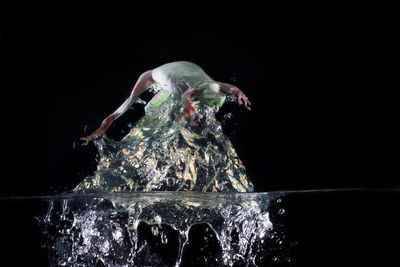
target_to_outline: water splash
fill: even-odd
[[[273,227],[268,209],[273,198],[270,194],[251,194],[253,186],[246,173],[245,168],[229,140],[224,134],[220,122],[216,121],[215,114],[219,109],[204,106],[198,108],[203,118],[196,118],[197,126],[190,126],[185,117],[179,124],[174,120],[182,110],[181,98],[166,91],[160,91],[157,98],[151,100],[145,107],[145,114],[121,141],[112,141],[104,135],[94,141],[99,151],[99,160],[96,171],[78,184],[71,195],[66,195],[58,209],[51,205],[44,219],[41,221],[47,240],[51,264],[58,266],[180,266],[184,265],[233,266],[256,266],[265,253],[263,244],[269,239],[269,232]],[[201,225],[207,230],[202,237],[201,256],[191,258],[186,256],[199,239],[192,239],[197,231],[192,229]],[[204,251],[209,246],[209,253]],[[230,114],[224,117],[229,120]]]
[[[186,118],[180,123],[176,123],[174,120],[180,112],[182,107],[181,99],[177,96],[168,92],[164,92],[155,100],[150,101],[145,108],[146,113],[120,142],[114,141],[104,136],[95,141],[99,154],[99,161],[97,169],[93,175],[87,177],[75,188],[74,192],[94,192],[159,191],[192,191],[215,192],[253,192],[253,186],[246,173],[245,168],[228,138],[224,135],[220,122],[216,121],[215,114],[219,109],[208,107],[199,107],[199,111],[203,115],[202,119],[196,118],[197,125],[193,127],[188,124]]]
[[[51,255],[50,262],[56,266],[179,266],[193,264],[207,265],[205,261],[214,266],[256,266],[268,252],[263,244],[273,242],[270,233],[273,228],[270,216],[270,205],[281,195],[267,194],[202,193],[198,192],[163,192],[137,193],[94,195],[70,195],[52,207],[41,222],[48,241],[47,247]],[[217,243],[208,248],[213,253],[212,257],[192,258],[184,255],[192,253],[188,247],[199,241],[193,236],[197,230],[190,230],[202,225],[215,236]],[[209,234],[203,236],[203,248],[213,242]],[[162,250],[170,251],[168,255],[163,255]],[[68,210],[64,207],[68,200]]]

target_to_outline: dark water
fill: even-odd
[[[1,238],[1,252],[2,266],[175,266],[259,266],[399,266],[398,253],[400,249],[400,216],[398,208],[400,201],[400,190],[319,190],[260,193],[145,192],[92,195],[38,196],[2,198],[0,203],[2,217]]]

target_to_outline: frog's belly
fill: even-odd
[[[180,95],[187,90],[191,88],[196,84],[207,81],[213,81],[200,67],[195,64],[190,62],[181,61],[179,62],[174,62],[165,64],[157,68],[152,71],[152,76],[153,80],[157,82],[163,89],[168,90]]]

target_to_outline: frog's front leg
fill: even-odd
[[[188,116],[190,123],[191,126],[195,126],[196,124],[193,119],[193,114],[195,113],[200,118],[202,118],[202,115],[196,110],[195,105],[199,103],[199,101],[191,101],[191,97],[192,99],[198,91],[193,90],[189,90],[182,94],[182,100],[184,105],[184,109],[183,110],[174,121],[178,122],[186,115]]]
[[[238,98],[238,102],[240,106],[244,101],[245,106],[249,111],[251,110],[250,105],[251,107],[251,103],[246,96],[240,89],[233,85],[225,83],[220,83],[221,89],[225,91],[225,92],[237,94],[236,95]]]

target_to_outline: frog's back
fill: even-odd
[[[208,76],[201,67],[193,63],[185,61],[178,61],[165,64],[153,70],[152,73],[153,79],[166,89],[174,91],[185,91],[189,88],[176,88],[179,87],[185,86],[192,87],[199,82],[213,81],[213,79]]]

